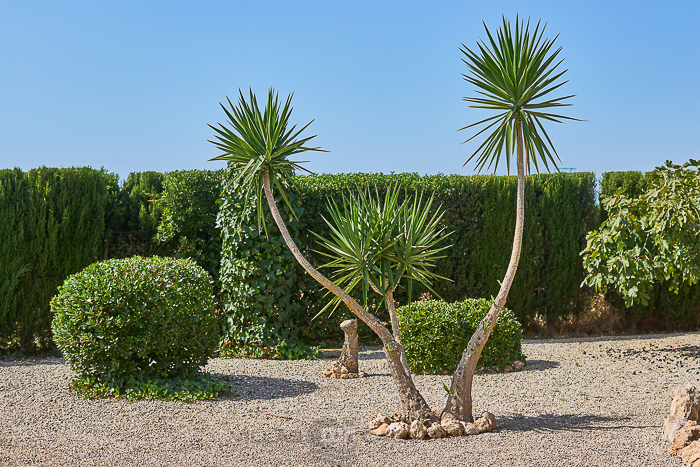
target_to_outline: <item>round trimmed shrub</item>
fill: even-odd
[[[191,260],[155,257],[146,258],[138,257],[118,259],[95,263],[66,279],[58,294],[50,301],[54,315],[52,326],[54,340],[65,358],[82,381],[109,387],[112,393],[126,386],[141,386],[141,392],[158,396],[158,381],[196,378],[218,345],[218,330],[211,276]]]
[[[454,372],[465,348],[480,322],[487,313],[493,301],[483,299],[469,299],[452,304],[434,300],[414,302],[397,310],[402,341],[406,354],[407,362],[414,373],[431,373]],[[522,330],[521,325],[510,310],[504,308],[500,314],[494,329],[478,361],[481,366],[503,368],[516,360],[525,360],[521,347]]]

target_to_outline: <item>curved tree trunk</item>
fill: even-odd
[[[524,219],[524,183],[523,140],[522,127],[520,121],[516,121],[517,143],[517,175],[518,179],[517,192],[517,213],[512,252],[507,271],[497,296],[489,311],[471,338],[454,373],[446,405],[442,413],[449,413],[458,419],[469,422],[473,422],[472,407],[472,383],[478,360],[485,345],[496,323],[498,317],[504,306],[517,269],[521,251]]]
[[[415,386],[410,376],[405,373],[401,358],[403,347],[394,338],[387,328],[372,314],[367,311],[343,290],[315,269],[301,253],[292,239],[278,210],[271,190],[268,172],[263,172],[263,182],[265,195],[274,220],[290,250],[302,267],[318,282],[344,302],[353,313],[370,327],[380,338],[384,345],[384,350],[391,374],[398,389],[403,411],[407,415],[413,418],[434,419],[435,417],[427,403]]]

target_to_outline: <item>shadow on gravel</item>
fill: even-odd
[[[559,366],[559,362],[544,360],[532,360],[528,359],[525,369],[528,370],[532,370],[541,371],[556,368]]]
[[[532,417],[519,415],[498,417],[498,430],[522,432],[531,431],[582,431],[603,429],[608,430],[638,428],[651,428],[648,426],[630,425],[623,422],[631,420],[627,417],[609,417],[593,415],[563,415],[544,414]]]
[[[298,396],[311,393],[317,390],[319,386],[312,382],[286,379],[255,376],[235,375],[226,375],[215,373],[214,375],[219,377],[231,379],[232,388],[232,394],[227,396],[220,397],[219,399],[230,400],[268,400]]]
[[[386,356],[381,348],[375,349],[361,349],[359,356],[359,361],[366,360],[385,360]]]
[[[47,365],[64,365],[68,363],[62,358],[30,359],[32,358],[22,358],[20,359],[0,359],[0,367],[5,366],[24,366]]]

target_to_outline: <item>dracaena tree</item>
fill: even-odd
[[[479,40],[476,51],[462,45],[463,61],[470,72],[463,75],[465,80],[476,87],[476,96],[463,98],[474,108],[495,111],[494,115],[466,126],[460,130],[482,127],[467,142],[485,133],[484,140],[464,164],[474,161],[479,172],[485,168],[496,170],[503,156],[510,174],[511,158],[515,156],[517,175],[517,216],[511,257],[499,291],[489,311],[469,341],[453,376],[444,412],[464,421],[472,421],[472,383],[478,360],[504,306],[518,266],[523,236],[525,171],[533,168],[539,172],[540,162],[548,171],[551,166],[556,169],[559,158],[542,123],[576,119],[555,113],[555,109],[570,105],[564,102],[573,95],[552,98],[550,94],[567,82],[559,80],[566,71],[558,69],[564,59],[558,59],[562,47],[554,48],[555,39],[544,38],[546,24],[540,28],[540,21],[532,32],[529,24],[516,18],[514,30],[504,16],[502,24],[494,37],[484,23],[487,40]]]
[[[463,45],[464,60],[470,71],[464,78],[477,87],[478,96],[465,98],[473,107],[494,110],[497,114],[462,128],[466,129],[485,125],[470,140],[490,130],[485,140],[466,162],[474,160],[479,171],[486,167],[496,170],[503,155],[510,171],[511,156],[515,155],[518,179],[516,225],[511,258],[502,284],[491,308],[464,350],[451,384],[443,413],[464,421],[473,421],[471,392],[473,377],[479,357],[504,305],[517,268],[523,235],[525,168],[538,170],[541,162],[547,170],[557,167],[558,156],[543,126],[543,122],[575,119],[554,113],[552,109],[569,105],[563,101],[573,96],[551,98],[550,93],[567,82],[559,80],[566,70],[556,71],[562,61],[557,59],[562,48],[553,49],[555,39],[545,39],[540,23],[530,32],[529,24],[516,20],[515,31],[506,18],[494,37],[485,26],[488,41],[479,41],[477,53]],[[288,246],[304,269],[374,331],[382,341],[390,372],[398,389],[403,411],[411,419],[437,419],[415,386],[410,374],[402,363],[403,348],[399,336],[395,336],[377,319],[338,285],[321,274],[306,260],[292,240],[275,204],[271,187],[278,189],[287,203],[286,191],[291,185],[291,177],[295,169],[304,170],[300,163],[289,161],[288,157],[301,152],[321,150],[304,145],[313,137],[299,138],[300,134],[308,125],[296,132],[294,126],[288,129],[291,110],[291,94],[283,108],[271,89],[264,111],[260,111],[252,90],[248,103],[241,92],[238,105],[222,106],[228,118],[228,125],[211,126],[217,133],[215,144],[223,153],[212,160],[227,160],[238,173],[238,179],[247,189],[246,200],[253,193],[257,194],[259,222],[262,226],[262,195],[266,198],[272,215]],[[427,270],[410,269],[408,257],[388,259],[381,256],[400,249],[399,242],[409,243],[408,226],[395,245],[387,237],[391,222],[396,222],[388,210],[372,210],[372,203],[368,201],[353,214],[352,202],[346,210],[331,209],[335,231],[326,244],[339,271],[336,281],[351,288],[362,282],[364,291],[373,286],[386,299],[398,283],[395,270],[412,279],[419,279]],[[370,259],[362,264],[353,264],[343,238],[356,236],[354,247],[360,247],[371,239],[381,242],[368,250]],[[435,244],[422,253],[417,250],[417,257],[436,249]],[[421,246],[422,240],[412,240],[414,246]],[[433,219],[424,221],[424,226],[430,225]],[[353,216],[362,222],[352,223]]]
[[[416,279],[436,295],[430,284],[435,280],[449,280],[430,271],[441,257],[439,253],[451,245],[439,245],[449,234],[445,235],[442,220],[444,213],[440,207],[434,209],[432,196],[425,201],[422,194],[408,195],[399,203],[400,190],[398,186],[389,186],[382,203],[375,189],[375,196],[368,190],[343,196],[342,207],[330,199],[329,206],[330,219],[324,219],[332,232],[327,239],[315,233],[326,250],[318,252],[330,260],[324,267],[334,269],[334,282],[349,293],[357,286],[361,286],[364,305],[366,309],[369,289],[379,294],[386,303],[395,341],[402,345],[395,302],[393,294],[402,279],[406,278],[409,300],[411,299],[412,283]],[[412,376],[402,347],[400,359],[407,375]],[[325,308],[338,306],[341,300],[336,296]]]
[[[378,318],[369,312],[340,287],[320,273],[301,253],[292,239],[276,205],[273,194],[273,187],[280,192],[285,202],[289,205],[287,191],[291,188],[292,178],[295,169],[305,170],[298,161],[290,161],[289,157],[308,151],[320,151],[319,148],[305,145],[316,136],[304,137],[300,136],[310,123],[298,130],[289,123],[292,107],[290,94],[283,107],[273,89],[268,92],[268,99],[263,111],[259,107],[255,96],[251,90],[247,101],[239,89],[238,105],[234,106],[228,99],[228,106],[221,105],[227,117],[227,124],[209,125],[217,134],[213,143],[222,154],[210,160],[225,160],[236,171],[239,183],[246,189],[245,198],[247,203],[256,196],[259,228],[264,225],[262,200],[266,199],[273,218],[287,245],[301,266],[317,281],[341,301],[376,333],[382,341],[389,368],[400,395],[403,412],[413,418],[434,419],[435,415],[415,386],[411,377],[402,363],[403,347]],[[383,288],[385,292],[393,279],[388,280],[377,277],[375,286]]]

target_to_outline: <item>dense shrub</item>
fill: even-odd
[[[610,287],[605,295],[605,299],[616,308],[619,314],[632,332],[646,332],[662,330],[700,329],[700,284],[691,285],[684,283],[681,287],[679,293],[669,290],[669,283],[659,279],[654,284],[649,296],[647,305],[636,303],[628,308],[625,304],[625,297],[616,291],[614,287]],[[646,190],[653,187],[653,172],[644,173],[636,171],[612,172],[604,173],[601,183],[601,197],[615,195],[621,188],[625,197],[633,199],[643,196]],[[601,220],[606,220],[608,215],[601,205]]]
[[[398,309],[399,325],[408,363],[412,371],[418,373],[429,373],[454,372],[464,350],[480,322],[486,315],[492,302],[484,299],[468,299],[454,304],[433,300],[416,302]],[[487,367],[495,366],[502,368],[516,360],[524,360],[521,350],[522,327],[510,310],[504,308],[499,317],[495,327],[479,359],[479,365]]]
[[[221,258],[221,234],[215,223],[219,210],[218,201],[220,197],[223,170],[214,171],[202,170],[171,171],[165,174],[162,192],[156,203],[162,216],[157,228],[157,241],[162,243],[169,256],[179,258],[190,258],[213,276],[215,283],[215,290],[219,290],[219,270]]]
[[[163,191],[164,174],[157,172],[131,172],[120,188],[114,201],[109,207],[107,214],[107,223],[104,235],[108,248],[107,257],[112,258],[125,258],[137,255],[150,256],[163,253],[165,249],[155,238],[162,215],[162,209],[157,202]]]
[[[168,396],[168,384],[174,398],[184,388],[201,382],[200,368],[204,366],[216,348],[218,337],[211,279],[207,273],[191,261],[154,257],[150,258],[134,257],[127,259],[117,259],[93,264],[82,271],[69,277],[51,301],[54,318],[52,324],[55,342],[78,377],[74,387],[84,389],[91,388],[91,394],[101,395],[106,392],[117,395]]]

